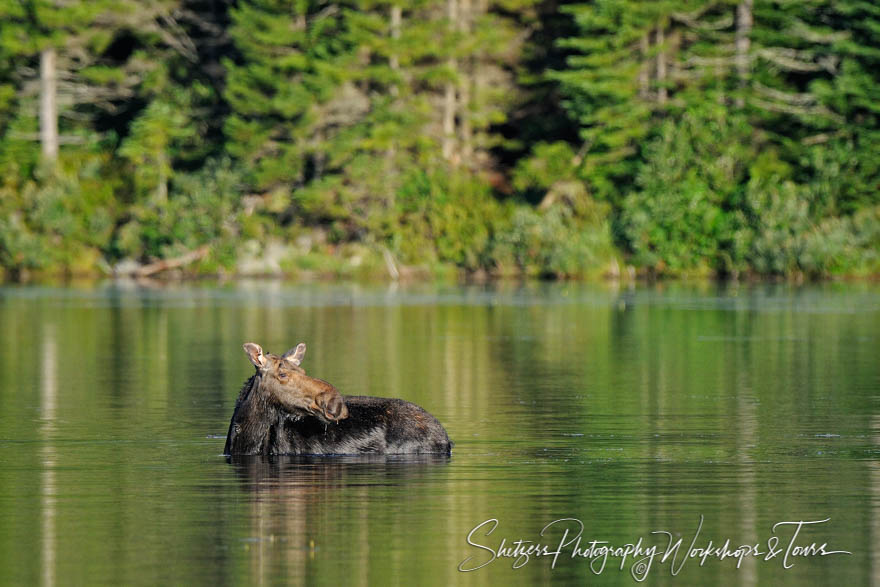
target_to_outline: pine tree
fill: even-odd
[[[754,82],[747,101],[758,117],[757,124],[775,137],[797,174],[793,179],[814,185],[812,203],[814,214],[850,213],[860,206],[879,203],[880,164],[874,155],[880,146],[880,110],[877,106],[880,92],[880,8],[870,3],[857,1],[829,1],[806,3],[782,2],[758,2],[755,6],[755,39]]]
[[[671,88],[670,62],[675,56],[680,41],[677,33],[673,33],[670,17],[677,3],[669,1],[648,3],[631,0],[597,0],[588,4],[566,5],[561,8],[572,16],[580,32],[578,36],[560,40],[560,45],[573,53],[568,59],[566,69],[549,73],[550,77],[558,81],[566,98],[564,104],[569,116],[580,126],[580,142],[577,162],[583,162],[582,174],[597,194],[613,200],[632,183],[641,144],[651,132],[654,112],[667,108]]]
[[[332,147],[334,143],[345,139],[339,132],[362,115],[368,105],[358,88],[348,83],[349,73],[358,66],[355,51],[346,38],[346,24],[340,4],[325,4],[313,1],[256,0],[242,3],[232,12],[233,23],[230,33],[243,58],[241,65],[227,61],[228,77],[226,96],[235,113],[226,121],[230,152],[253,166],[255,187],[266,190],[281,186],[302,186],[327,174],[328,168],[338,164],[341,154]]]
[[[97,129],[106,130],[108,124],[121,134],[125,134],[124,126],[132,116],[125,114],[137,108],[136,96],[142,96],[156,85],[156,72],[164,67],[167,55],[155,50],[163,46],[173,51],[192,51],[191,45],[172,18],[177,0],[163,0],[151,3],[148,10],[133,0],[58,2],[50,0],[7,3],[0,49],[14,65],[10,80],[15,88],[17,108],[12,139],[40,139],[44,158],[53,159],[57,156],[59,142],[84,143],[95,139],[86,135]],[[42,129],[39,135],[27,131],[38,118]]]

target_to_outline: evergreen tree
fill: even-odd
[[[336,143],[344,143],[344,129],[358,119],[369,106],[359,89],[350,83],[350,74],[358,65],[356,52],[347,37],[345,14],[340,5],[304,0],[257,0],[241,3],[232,13],[231,35],[242,56],[241,65],[227,61],[228,77],[226,96],[234,112],[227,121],[230,152],[252,165],[255,188],[270,189],[280,186],[302,186],[314,180],[319,180],[346,157],[334,148]]]
[[[211,243],[218,252],[205,266],[231,265],[238,239],[290,238],[315,229],[326,253],[338,245],[367,248],[384,264],[439,262],[466,268],[571,275],[609,258],[609,224],[622,251],[639,267],[652,271],[793,274],[873,270],[880,231],[880,8],[862,0],[345,0],[115,0],[0,0],[0,264],[15,272],[43,266],[94,265],[96,259],[168,257]]]
[[[760,127],[776,137],[795,173],[793,180],[813,185],[813,213],[818,214],[852,213],[857,207],[880,202],[877,186],[880,179],[880,164],[873,154],[877,152],[880,129],[880,110],[877,106],[880,90],[880,8],[870,3],[853,1],[834,2],[830,1],[803,3],[778,2],[757,4],[755,34],[757,46],[753,84],[748,102],[755,109]]]

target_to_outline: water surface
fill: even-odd
[[[554,557],[500,558],[470,573],[457,570],[486,564],[502,542],[532,541],[558,548],[565,528],[574,532],[574,521],[544,525],[568,517],[583,523],[582,551],[593,540],[666,548],[669,538],[683,541],[675,561],[655,559],[648,575],[651,584],[872,584],[880,578],[880,401],[880,287],[868,284],[831,284],[811,287],[674,285],[634,288],[572,284],[500,285],[471,287],[319,285],[256,282],[225,285],[188,284],[163,287],[117,283],[70,287],[10,286],[0,288],[0,578],[5,584],[361,584],[404,585],[578,583],[633,585],[634,558],[610,558],[599,574],[599,561],[572,556],[574,543]],[[444,423],[456,444],[451,458],[280,457],[227,460],[221,453],[236,394],[253,369],[240,348],[250,340],[277,354],[304,340],[309,348],[303,367],[347,393],[400,397],[423,405]],[[802,530],[797,542],[853,554],[820,556],[765,559],[769,539],[787,548],[794,529],[777,522],[831,520]],[[732,550],[742,544],[758,544],[764,556],[683,562],[688,547],[720,546],[729,538]]]

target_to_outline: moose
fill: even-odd
[[[445,429],[436,418],[417,405],[400,399],[359,396],[342,396],[336,388],[328,382],[308,376],[301,366],[307,347],[303,342],[281,356],[263,352],[259,344],[244,343],[244,350],[257,371],[245,383],[237,399],[228,432],[224,451],[225,455],[273,455],[288,454],[311,455],[334,454],[404,454],[433,453],[450,454],[452,444]]]

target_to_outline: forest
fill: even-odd
[[[187,275],[449,276],[588,278],[623,275],[808,278],[880,275],[880,3],[863,0],[0,0],[0,278],[19,280],[45,275],[112,275],[176,266]]]

